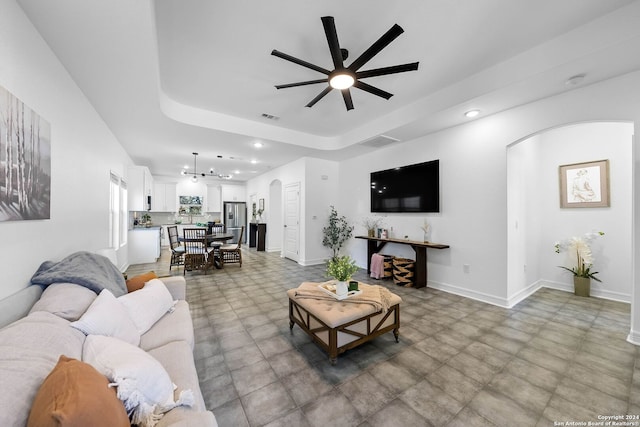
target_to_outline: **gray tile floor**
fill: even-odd
[[[187,297],[193,314],[196,342],[194,356],[206,405],[214,412],[221,427],[262,426],[552,426],[569,422],[598,422],[603,415],[640,415],[640,352],[625,340],[629,330],[630,305],[596,298],[581,298],[565,292],[543,289],[511,309],[504,309],[429,288],[423,289],[400,288],[391,282],[368,279],[364,270],[357,273],[357,280],[383,285],[402,297],[400,342],[395,344],[392,332],[339,356],[337,366],[331,366],[326,355],[296,326],[289,332],[287,291],[305,281],[324,281],[324,266],[303,267],[276,254],[244,249],[244,266],[230,265],[205,275],[200,272],[187,273]],[[154,270],[160,275],[169,274],[167,252],[158,263],[131,266],[128,275]],[[171,274],[183,274],[175,268]]]

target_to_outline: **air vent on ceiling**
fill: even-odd
[[[262,113],[261,116],[269,120],[279,120],[279,117],[277,116],[266,113]]]
[[[379,148],[399,141],[400,140],[384,135],[380,135],[364,141],[360,143],[362,145],[375,148]]]

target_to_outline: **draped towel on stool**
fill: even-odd
[[[384,278],[384,256],[383,256],[376,253],[372,255],[371,261],[370,274],[371,278],[379,279]]]

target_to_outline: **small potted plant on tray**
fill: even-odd
[[[358,270],[354,260],[347,255],[342,256],[331,258],[327,263],[327,276],[336,280],[336,294],[339,296],[345,295],[348,291],[348,282],[353,274]]]

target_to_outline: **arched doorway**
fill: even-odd
[[[564,255],[555,254],[553,242],[595,231],[604,231],[606,236],[594,245],[595,266],[601,273],[602,284],[594,283],[592,295],[631,303],[633,283],[632,236],[630,232],[633,226],[633,124],[624,122],[589,122],[568,125],[542,131],[515,142],[507,148],[507,205],[508,243],[507,297],[511,306],[543,286],[573,292],[572,276],[556,266],[565,263]],[[560,208],[559,165],[609,159],[609,175],[611,206],[604,208]]]

